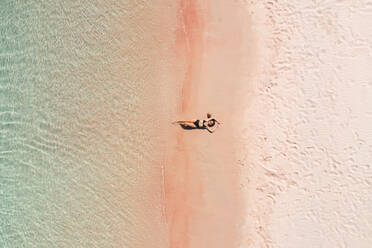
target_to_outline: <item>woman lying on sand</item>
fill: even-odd
[[[220,124],[216,119],[212,118],[212,115],[209,113],[207,113],[207,118],[206,120],[202,120],[184,121],[176,121],[172,123],[174,124],[178,124],[184,129],[206,129],[211,133],[213,133]]]

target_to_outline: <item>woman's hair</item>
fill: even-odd
[[[207,118],[211,118],[212,115],[209,113],[207,113]]]
[[[209,120],[207,124],[209,127],[213,127],[215,124],[215,120],[213,119],[211,120]]]

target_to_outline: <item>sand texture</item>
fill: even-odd
[[[255,4],[255,29],[259,31],[260,55],[260,65],[254,80],[255,86],[255,96],[253,102],[246,108],[245,121],[245,131],[246,147],[242,153],[245,175],[245,195],[247,199],[246,226],[242,247],[370,247],[372,242],[372,213],[371,198],[372,170],[371,166],[372,150],[372,111],[372,49],[372,5],[370,1],[262,1]]]

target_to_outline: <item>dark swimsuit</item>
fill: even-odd
[[[199,128],[206,128],[206,126],[211,127],[213,127],[215,124],[215,119],[213,119],[209,120],[213,123],[211,124],[209,124],[209,121],[202,120],[204,121],[196,120],[194,123],[194,125]]]
[[[196,120],[194,123],[196,127],[201,128],[200,124],[200,120]]]

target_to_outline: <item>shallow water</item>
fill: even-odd
[[[143,232],[148,242],[152,240],[155,246],[160,238],[149,232],[150,224],[143,221],[148,212],[143,207],[150,170],[149,163],[157,158],[150,156],[156,140],[149,138],[148,125],[144,120],[143,111],[150,105],[157,106],[158,102],[149,99],[149,92],[156,93],[156,83],[153,78],[153,70],[149,63],[154,54],[144,41],[149,40],[153,26],[150,21],[159,11],[146,18],[146,13],[152,11],[150,4],[143,2],[139,4],[135,1],[107,1],[100,3],[93,1],[27,1],[1,1],[0,6],[0,193],[0,247],[141,247]],[[153,206],[154,216],[157,212],[157,206]],[[147,120],[154,119],[150,112]]]

